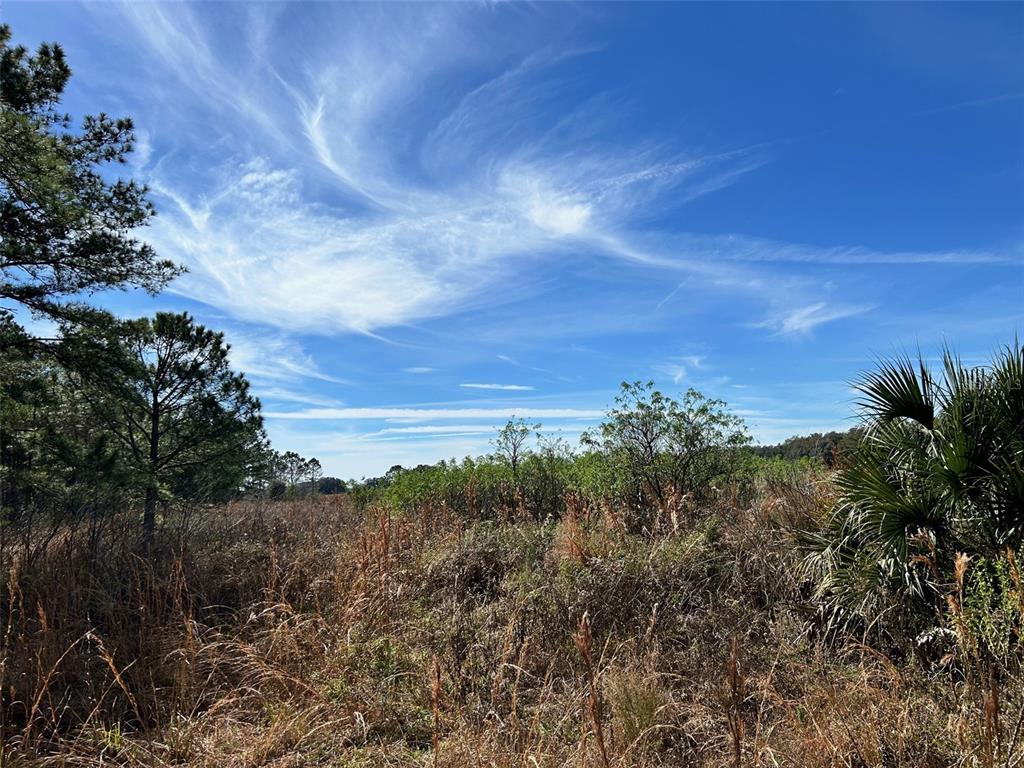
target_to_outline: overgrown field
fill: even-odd
[[[997,638],[1018,643],[1017,629],[997,622],[1019,614],[1022,592],[1012,556],[1001,568],[1000,610],[975,610],[991,604],[992,580],[971,578],[975,563],[963,562],[946,609],[927,636],[905,638],[863,627],[861,633],[826,634],[811,586],[803,576],[793,531],[812,529],[834,498],[833,479],[823,470],[804,470],[787,482],[754,480],[723,488],[704,504],[670,503],[644,531],[633,532],[616,507],[577,494],[566,497],[559,517],[540,518],[524,504],[456,511],[433,493],[403,504],[348,495],[287,501],[238,502],[183,519],[168,517],[159,549],[141,558],[134,525],[108,518],[99,530],[64,530],[32,549],[8,540],[3,548],[2,683],[3,765],[278,766],[1012,766],[1024,759],[1024,686],[1010,667],[992,662]]]
[[[741,416],[692,388],[676,398],[646,381],[624,382],[604,418],[573,445],[510,412],[486,456],[407,468],[351,483],[325,476],[320,460],[270,446],[260,402],[224,336],[183,312],[126,319],[82,300],[129,288],[156,294],[184,270],[158,255],[139,230],[156,213],[144,181],[121,177],[146,165],[129,161],[136,139],[132,121],[98,113],[73,124],[61,101],[71,71],[58,43],[25,48],[0,23],[0,610],[0,768],[48,766],[493,766],[500,768],[667,766],[1012,767],[1024,765],[1024,590],[1016,554],[1024,544],[1024,346],[1016,336],[982,365],[967,364],[947,348],[939,366],[903,355],[879,363],[856,383],[858,428],[756,447]],[[261,365],[264,383],[314,378],[333,383],[301,349],[275,345]],[[461,386],[523,390],[533,386],[470,384]],[[344,366],[346,349],[323,349]]]

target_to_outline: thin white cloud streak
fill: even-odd
[[[258,384],[254,387],[254,391],[264,403],[268,401],[295,403],[318,407],[336,407],[343,404],[334,398],[322,396],[303,391],[297,391],[286,387]]]
[[[725,235],[703,235],[688,233],[668,237],[665,245],[680,251],[690,258],[751,262],[784,262],[801,263],[877,265],[902,264],[960,264],[965,265],[1013,261],[1012,255],[980,251],[959,250],[947,251],[905,251],[885,252],[857,246],[818,247],[804,244],[779,242],[774,240],[735,234]]]
[[[535,389],[535,386],[512,384],[482,383],[463,383],[459,385],[462,388],[472,389],[491,390],[520,391],[531,391]]]
[[[593,409],[516,407],[498,408],[463,408],[451,409],[384,407],[354,407],[350,408],[316,408],[285,412],[267,412],[265,418],[285,420],[332,420],[336,421],[382,419],[422,420],[441,419],[461,419],[562,418],[594,419],[603,417],[603,411]]]
[[[269,424],[269,432],[275,444],[286,445],[304,455],[317,457],[325,468],[326,474],[343,477],[355,477],[381,475],[392,465],[414,466],[421,464],[433,464],[442,458],[460,459],[466,456],[478,456],[493,452],[491,440],[501,427],[501,419],[483,424],[462,424],[389,427],[371,432],[345,432],[335,428],[306,430],[294,428],[296,423],[276,421]],[[546,437],[563,437],[573,445],[584,428],[583,424],[559,423],[541,430]]]
[[[422,463],[434,464],[442,457],[460,458],[469,455],[479,455],[488,451],[488,438],[481,434],[459,434],[424,436],[419,440],[399,437],[368,439],[361,435],[340,434],[336,432],[310,432],[282,429],[278,425],[269,424],[270,437],[275,444],[287,446],[305,456],[315,456],[322,462],[326,474],[343,477],[355,477],[381,475],[392,465],[415,466]]]
[[[399,427],[390,427],[382,429],[369,435],[401,434],[408,435],[415,435],[426,434],[430,435],[443,434],[467,434],[471,433],[488,434],[495,434],[501,426],[487,425],[430,425]]]
[[[674,384],[678,384],[689,375],[690,370],[702,370],[705,366],[706,355],[689,354],[671,358],[665,362],[656,364],[652,367],[655,371],[672,379]]]
[[[567,377],[562,376],[550,369],[531,365],[527,365],[512,357],[504,354],[499,354],[495,356],[503,362],[510,365],[521,368],[534,371],[558,378],[563,381],[570,381]]]
[[[818,326],[830,322],[862,314],[871,310],[873,306],[835,306],[831,307],[825,302],[818,302],[810,305],[782,312],[758,324],[758,326],[773,329],[777,335],[806,335]]]
[[[336,384],[349,385],[350,381],[323,372],[309,354],[304,352],[297,341],[280,335],[245,331],[232,331],[226,334],[230,347],[229,358],[233,366],[254,379],[278,382],[294,382],[304,379],[312,379]]]
[[[418,375],[423,375],[433,373],[438,370],[435,368],[423,366],[415,366],[413,367],[402,368],[403,372]]]
[[[504,425],[500,423],[488,424],[432,425],[424,425],[401,427],[389,427],[370,433],[366,433],[366,437],[395,434],[414,435],[472,434],[482,434],[495,435]],[[586,428],[578,424],[557,424],[559,425],[544,426],[541,431],[544,434],[579,434]]]

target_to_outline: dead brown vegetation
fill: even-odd
[[[429,503],[403,513],[374,507],[359,512],[343,497],[235,504],[207,512],[184,546],[169,546],[142,560],[112,532],[100,546],[87,546],[69,531],[28,560],[21,545],[5,545],[0,669],[3,766],[528,766],[1011,766],[1021,762],[1021,683],[1011,679],[971,680],[950,667],[853,641],[825,646],[807,629],[813,606],[796,570],[789,528],[818,515],[830,492],[826,478],[813,484],[764,490],[749,504],[726,492],[718,505],[666,516],[670,521],[657,536],[629,535],[612,512],[570,501],[561,522],[473,522]]]

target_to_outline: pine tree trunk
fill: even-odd
[[[149,453],[149,467],[150,473],[149,484],[146,489],[143,523],[143,543],[144,551],[148,554],[152,547],[156,526],[156,509],[158,498],[157,471],[159,456],[160,428],[160,417],[158,391],[155,386],[152,393],[152,400],[150,416]]]

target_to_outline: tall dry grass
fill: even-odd
[[[526,766],[1011,766],[1021,764],[1022,682],[1005,676],[971,677],[959,663],[940,663],[912,653],[899,655],[854,641],[825,645],[807,630],[815,607],[798,575],[789,530],[816,517],[830,496],[828,482],[820,480],[743,495],[724,493],[719,504],[697,510],[675,503],[655,536],[630,535],[612,507],[570,498],[559,522],[539,523],[522,514],[499,523],[473,522],[427,502],[412,510],[354,509],[344,497],[229,505],[192,517],[188,535],[173,536],[146,560],[135,554],[131,520],[112,527],[100,546],[88,546],[68,530],[28,558],[23,544],[8,543],[0,553],[6,584],[0,606],[0,724],[4,766]]]

